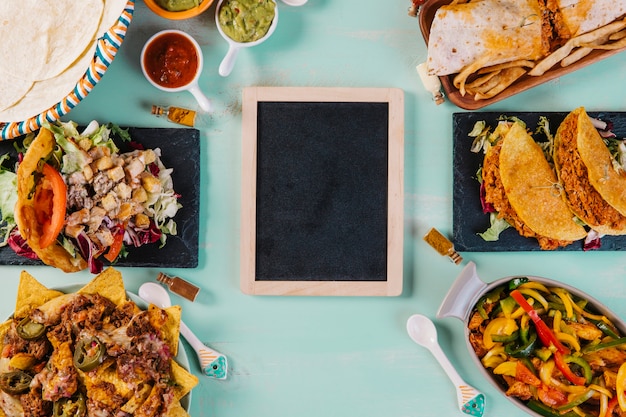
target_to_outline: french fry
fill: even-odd
[[[500,74],[500,82],[492,88],[484,93],[480,92],[474,95],[474,99],[479,100],[491,98],[498,94],[508,87],[528,71],[522,67],[514,67],[503,70]]]
[[[481,74],[513,67],[527,67],[531,68],[535,66],[535,62],[528,60],[516,60],[512,61],[487,67],[481,69],[476,73]]]
[[[458,74],[454,77],[453,82],[454,85],[459,91],[462,96],[466,95],[465,84],[468,78],[474,73],[484,66],[490,59],[491,55],[484,55],[473,63],[468,65]]]
[[[626,29],[618,32],[614,33],[609,36],[609,40],[612,41],[619,40],[625,37],[626,37]]]
[[[593,51],[593,47],[588,47],[584,46],[577,49],[571,53],[561,61],[561,66],[566,67],[580,60],[586,56]]]
[[[547,71],[570,54],[574,47],[574,43],[573,40],[568,40],[564,45],[559,48],[542,60],[532,69],[528,73],[529,75],[534,76],[541,76]]]
[[[466,83],[466,89],[468,90],[475,89],[489,82],[493,77],[497,76],[500,72],[500,70],[496,70],[488,73],[485,73],[480,76],[469,83]],[[481,70],[476,73],[481,75],[482,71],[483,70]]]
[[[623,38],[619,40],[611,43],[609,43],[598,45],[592,46],[594,45],[590,45],[588,46],[594,49],[611,50],[620,49],[626,47],[626,38]]]

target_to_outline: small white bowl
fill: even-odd
[[[219,74],[224,77],[230,74],[234,66],[239,50],[243,48],[253,47],[262,43],[270,37],[274,31],[278,23],[278,7],[275,0],[271,0],[275,3],[274,17],[270,26],[265,35],[256,41],[248,42],[237,42],[224,33],[219,21],[219,13],[223,3],[230,0],[219,0],[216,8],[215,17],[216,26],[221,36],[227,41],[229,48],[227,53],[220,64],[219,69]]]
[[[141,52],[140,61],[142,71],[146,79],[154,86],[162,91],[171,92],[189,91],[194,97],[203,111],[208,112],[212,112],[212,103],[202,92],[197,84],[203,68],[203,55],[200,47],[195,39],[183,31],[170,29],[158,32],[148,39]],[[162,37],[171,34],[179,35],[186,39],[194,48],[197,56],[197,66],[194,77],[187,84],[173,88],[164,86],[156,82],[150,75],[146,65],[147,54],[152,43]]]

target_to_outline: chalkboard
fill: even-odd
[[[250,87],[243,91],[242,144],[242,217],[241,242],[241,289],[249,294],[282,295],[398,295],[402,292],[403,184],[403,91],[398,89]]]

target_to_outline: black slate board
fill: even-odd
[[[173,169],[172,176],[175,191],[180,195],[179,201],[182,206],[174,218],[177,224],[177,236],[168,236],[165,247],[160,248],[158,243],[137,248],[128,247],[128,256],[119,260],[115,265],[122,267],[155,267],[194,268],[198,266],[199,212],[200,182],[200,146],[199,131],[195,129],[171,128],[132,128],[127,128],[133,141],[151,149],[160,148],[162,161],[165,166]],[[8,247],[0,247],[0,265],[42,265],[41,261],[28,259],[17,255]],[[16,153],[14,145],[21,144],[22,138],[8,141],[0,141],[0,156],[8,153],[14,157]],[[128,144],[114,138],[121,152],[130,150]]]
[[[471,113],[453,113],[453,179],[454,183],[453,200],[453,239],[456,251],[483,252],[520,251],[541,251],[540,247],[535,239],[521,237],[513,227],[502,232],[498,241],[490,242],[484,240],[476,234],[484,231],[490,226],[489,215],[482,212],[479,194],[480,185],[476,177],[477,172],[481,165],[484,156],[481,152],[477,154],[470,151],[473,138],[468,136],[476,122],[483,120],[494,128],[500,115],[514,116],[524,121],[531,132],[535,131],[540,116],[546,116],[549,120],[551,133],[555,134],[558,126],[569,112],[475,112]],[[612,131],[620,138],[626,138],[626,112],[589,112],[590,116],[613,124]],[[602,243],[600,250],[607,251],[626,250],[626,236],[606,236],[601,239]],[[557,251],[583,251],[583,244],[580,240]],[[537,140],[542,140],[541,135],[535,135]]]

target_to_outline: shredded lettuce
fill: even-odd
[[[505,220],[498,218],[496,213],[490,213],[490,222],[491,226],[483,233],[478,233],[478,235],[486,241],[495,241],[499,240],[499,236],[501,232],[507,229],[512,226]]]
[[[7,245],[9,236],[16,224],[14,216],[14,208],[17,201],[17,175],[9,170],[2,167],[2,163],[9,159],[9,155],[6,154],[0,157],[0,213],[2,218],[0,225],[0,233],[2,236],[2,240],[0,243],[0,247]]]

